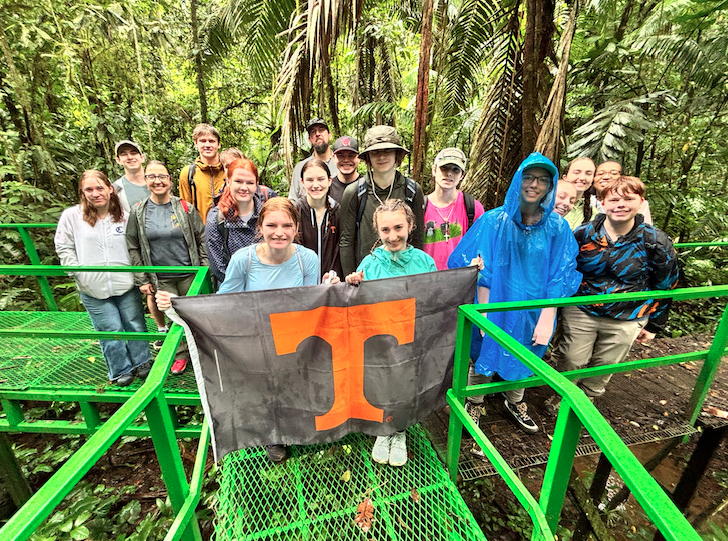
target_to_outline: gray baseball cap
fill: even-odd
[[[116,143],[115,148],[115,153],[118,158],[120,149],[125,146],[129,146],[137,150],[139,154],[143,154],[142,150],[138,144],[130,140],[123,140]]]

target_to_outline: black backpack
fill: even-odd
[[[471,228],[475,218],[475,200],[473,196],[468,193],[463,192],[465,206],[468,220],[468,224],[467,228],[470,229]],[[425,197],[425,203],[424,210],[426,211],[429,201],[428,197]]]

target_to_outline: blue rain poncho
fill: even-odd
[[[464,267],[481,254],[485,268],[479,273],[478,286],[490,288],[489,303],[568,297],[577,292],[582,276],[576,269],[577,244],[568,224],[561,216],[552,212],[558,172],[552,161],[539,153],[533,153],[519,165],[505,198],[505,204],[486,213],[468,230],[448,260],[448,268]],[[505,380],[514,381],[530,376],[532,372],[488,337],[482,338],[478,327],[473,327],[471,358],[475,360],[475,371],[488,376],[496,372]],[[521,222],[520,195],[523,171],[531,167],[542,167],[553,175],[550,189],[540,204],[543,214],[536,224],[526,226]],[[545,353],[547,346],[533,346],[532,338],[541,310],[489,313],[487,317],[539,357]]]

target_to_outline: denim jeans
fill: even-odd
[[[134,287],[122,295],[110,297],[106,299],[98,299],[80,292],[81,299],[96,331],[121,332],[147,332],[142,307],[139,298],[138,289]],[[108,379],[113,381],[124,375],[129,373],[135,368],[150,361],[149,346],[147,341],[99,340],[100,345],[108,368]]]

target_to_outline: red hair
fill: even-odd
[[[262,207],[257,221],[257,225],[259,236],[262,236],[262,225],[267,214],[278,211],[285,212],[290,217],[294,224],[296,231],[294,242],[298,240],[299,235],[298,231],[300,221],[299,214],[293,203],[287,197],[274,197],[267,200]]]
[[[229,181],[232,177],[234,172],[239,169],[247,170],[253,174],[256,181],[256,186],[259,182],[259,177],[256,165],[250,160],[246,158],[239,158],[232,161],[229,165],[227,169],[226,185],[224,189],[218,204],[219,211],[227,220],[234,220],[238,215],[238,208],[236,203],[230,190],[230,186]]]

